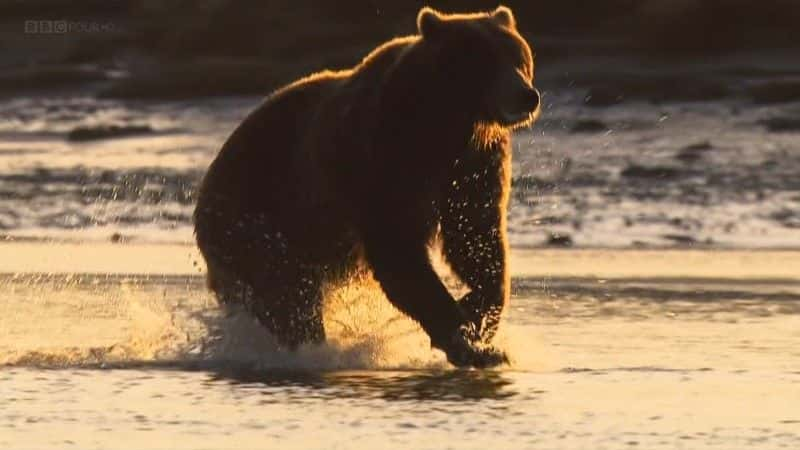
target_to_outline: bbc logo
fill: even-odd
[[[69,30],[69,23],[65,20],[40,20],[42,21],[26,20],[24,31],[28,34],[66,34]]]
[[[27,34],[52,34],[83,33],[110,32],[115,30],[115,25],[111,22],[79,21],[55,20],[26,20],[24,23],[24,32]]]

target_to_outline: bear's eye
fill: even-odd
[[[529,75],[528,68],[526,65],[516,69],[516,72],[519,77],[523,79],[526,85],[530,84],[531,77]]]
[[[532,85],[533,81],[532,65],[523,62],[514,66],[513,68],[515,76],[519,77],[523,81],[525,85],[530,86]]]

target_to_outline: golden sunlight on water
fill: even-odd
[[[192,247],[176,245],[49,244],[17,243],[0,246],[0,365],[0,446],[7,448],[169,448],[292,447],[442,447],[533,446],[569,448],[638,446],[655,449],[692,448],[794,448],[800,443],[800,370],[800,282],[791,269],[800,261],[799,252],[581,250],[577,251],[516,251],[514,258],[514,293],[499,344],[515,359],[511,366],[489,371],[451,370],[440,353],[431,350],[417,326],[398,314],[369,282],[335,291],[325,311],[329,342],[290,353],[280,350],[265,331],[246,315],[221,312],[206,289]]]

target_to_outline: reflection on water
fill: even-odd
[[[515,364],[495,371],[453,370],[414,324],[401,322],[386,301],[354,289],[326,312],[343,326],[330,330],[331,342],[289,353],[277,348],[267,332],[248,315],[221,313],[197,276],[69,275],[0,275],[0,448],[269,448],[643,448],[654,450],[732,448],[799,448],[797,406],[793,403],[800,381],[797,370],[800,293],[796,280],[673,279],[514,278],[514,297],[502,332]]]
[[[473,371],[369,371],[331,372],[265,370],[243,367],[189,368],[179,363],[120,370],[41,370],[29,368],[0,369],[0,387],[12,387],[0,400],[0,448],[174,448],[477,448],[646,448],[650,450],[744,448],[798,448],[797,409],[788,399],[795,395],[799,375],[772,371],[730,372],[717,370],[677,371],[643,368],[596,371],[569,370],[549,373]]]
[[[296,393],[303,398],[313,397],[317,399],[339,399],[343,398],[360,399],[379,399],[393,401],[421,400],[428,401],[460,401],[503,400],[513,398],[517,393],[513,388],[513,381],[501,372],[469,370],[443,371],[419,371],[397,372],[393,371],[347,372],[278,371],[262,371],[243,368],[230,368],[220,370],[212,375],[212,381],[227,381],[233,385],[259,389],[266,395],[273,392],[285,393],[287,388],[304,388]]]

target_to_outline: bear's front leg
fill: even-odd
[[[432,267],[427,248],[428,237],[417,227],[396,222],[380,221],[369,226],[362,233],[365,255],[376,279],[393,305],[419,323],[431,339],[431,345],[445,351],[449,362],[457,366],[490,367],[506,362],[507,358],[503,353],[491,348],[478,348],[473,345],[478,336],[469,319],[452,297]]]
[[[496,333],[504,308],[508,301],[510,282],[506,261],[507,245],[503,236],[493,229],[461,235],[444,235],[445,255],[452,269],[469,287],[470,291],[458,303],[474,326],[481,342],[489,343]]]
[[[507,264],[508,246],[506,234],[506,213],[510,188],[510,150],[505,143],[498,143],[496,148],[489,149],[457,164],[453,180],[448,187],[441,213],[442,236],[445,256],[452,269],[471,290],[459,303],[474,324],[482,341],[490,342],[497,330],[501,315],[510,295],[510,277]]]

